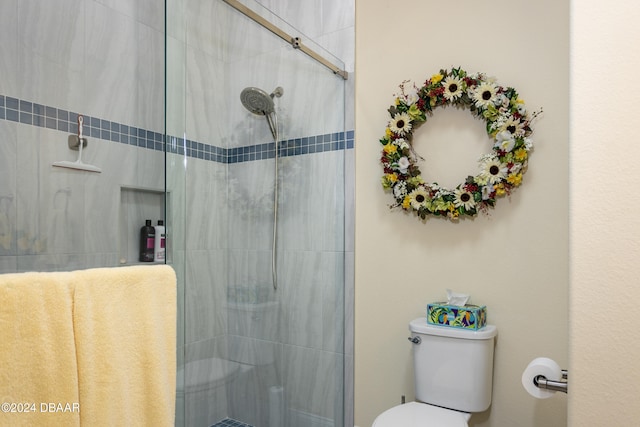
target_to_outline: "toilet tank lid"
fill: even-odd
[[[477,340],[484,340],[494,338],[497,334],[497,328],[493,325],[487,325],[481,329],[477,330],[472,330],[443,326],[437,326],[428,324],[425,317],[421,317],[413,320],[409,324],[409,328],[411,332],[422,334],[446,337],[455,338]]]

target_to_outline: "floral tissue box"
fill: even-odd
[[[427,323],[440,326],[444,326],[475,330],[483,328],[486,324],[486,306],[478,306],[468,304],[464,306],[455,306],[444,303],[430,303],[427,307]]]

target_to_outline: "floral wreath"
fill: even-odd
[[[443,216],[453,220],[466,216],[474,216],[480,211],[487,212],[489,207],[494,207],[497,198],[508,194],[521,183],[533,145],[529,137],[532,132],[531,123],[540,114],[541,110],[529,115],[524,103],[513,88],[500,86],[480,72],[472,76],[460,68],[454,68],[450,71],[442,70],[427,80],[423,86],[406,89],[406,80],[400,86],[401,94],[396,96],[395,104],[388,109],[390,117],[384,136],[379,142],[383,145],[381,161],[384,169],[382,180],[383,188],[392,192],[396,202],[390,208],[402,207],[404,211],[412,211],[423,220],[429,215]],[[422,158],[415,152],[412,142],[413,132],[431,116],[437,107],[445,107],[450,105],[462,109],[469,109],[473,116],[485,121],[487,134],[494,140],[493,150],[479,159],[480,173],[469,177],[454,189],[447,189],[435,183],[425,183],[416,162]]]

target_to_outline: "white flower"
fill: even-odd
[[[402,174],[406,174],[409,166],[410,166],[410,162],[406,156],[404,156],[399,159],[397,163],[398,165],[398,169]]]
[[[526,108],[524,104],[523,103],[519,103],[521,104],[518,104],[517,110],[519,114],[524,116],[526,113]]]
[[[410,116],[406,113],[401,113],[395,115],[389,122],[389,129],[394,133],[398,135],[403,136],[409,132],[412,128]]]
[[[509,100],[504,94],[500,93],[496,97],[494,101],[494,105],[497,107],[508,107],[510,101]]]
[[[481,166],[481,171],[480,176],[487,179],[487,182],[491,184],[496,184],[502,181],[506,178],[508,171],[507,166],[500,162],[498,158],[494,156],[486,157]]]
[[[418,187],[409,194],[410,199],[410,203],[414,210],[418,210],[423,207],[426,207],[426,203],[428,196],[426,190],[422,187]]]
[[[509,115],[502,122],[501,120],[500,131],[505,130],[516,136],[524,136],[524,127],[522,122],[516,119]]]
[[[416,103],[419,99],[417,88],[415,88],[415,87],[411,89],[409,93],[405,94],[405,103],[409,106],[410,106]]]
[[[463,188],[458,187],[454,192],[454,205],[457,207],[463,206],[467,210],[472,210],[475,206],[475,201],[472,193],[467,190]]]
[[[405,198],[403,197],[405,197],[407,193],[406,184],[404,181],[399,181],[393,188],[393,193],[396,199],[400,200]]]
[[[494,185],[490,184],[488,184],[482,187],[482,198],[483,200],[487,200],[491,198],[491,195],[494,191]]]
[[[407,142],[404,138],[399,138],[393,141],[394,146],[395,145],[398,146],[399,149],[402,150],[406,148],[409,148],[409,144]]]
[[[443,96],[450,101],[454,100],[460,97],[463,93],[463,85],[462,81],[458,78],[453,76],[449,76],[443,81],[444,92]]]
[[[472,93],[472,97],[477,108],[481,108],[479,107],[486,108],[489,104],[494,103],[495,105],[496,90],[497,92],[496,86],[490,83],[482,82]]]
[[[509,170],[509,173],[512,174],[517,174],[522,168],[522,163],[514,162],[516,163],[513,163]]]
[[[499,149],[506,152],[511,152],[515,146],[515,139],[514,135],[510,132],[506,130],[499,132],[496,136],[496,142],[494,146]]]

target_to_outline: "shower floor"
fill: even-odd
[[[218,422],[212,426],[210,427],[254,427],[250,425],[239,421],[238,421],[228,418],[225,419]]]

